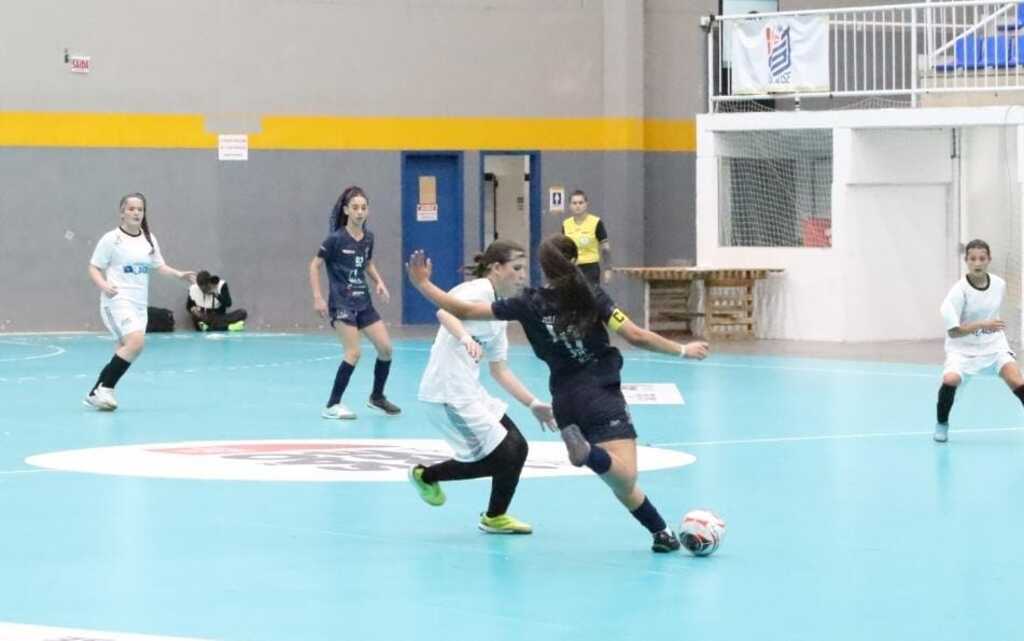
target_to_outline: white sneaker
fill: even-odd
[[[86,396],[83,400],[83,404],[93,407],[98,410],[103,411],[114,411],[117,407],[117,403],[110,389],[101,387],[97,387],[95,391]]]
[[[342,403],[339,403],[324,409],[321,414],[322,418],[328,419],[351,420],[356,419],[356,414],[353,412]]]
[[[113,388],[107,388],[101,385],[97,387],[94,393],[102,402],[109,406],[111,410],[117,409],[118,403],[115,397]]]

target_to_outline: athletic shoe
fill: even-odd
[[[329,419],[352,420],[356,419],[356,414],[353,412],[343,404],[340,402],[324,409],[321,414],[322,418]]]
[[[83,402],[88,405],[102,411],[112,411],[117,409],[118,405],[117,401],[113,393],[113,389],[100,385],[87,396]]]
[[[591,447],[583,435],[578,425],[572,424],[560,430],[561,437],[566,446],[569,459],[572,465],[579,467],[584,465],[588,459],[591,449]]]
[[[481,517],[478,527],[481,531],[494,534],[532,534],[532,527],[530,524],[523,522],[508,514],[504,514],[493,517],[488,517],[485,512]]]
[[[681,545],[678,539],[671,529],[666,529],[653,534],[652,551],[656,553],[666,553],[679,550]]]
[[[933,437],[934,441],[941,443],[947,442],[948,438],[948,431],[949,427],[948,423],[940,423],[936,422],[935,431]]]
[[[199,322],[198,323],[199,331],[205,332],[209,330],[209,325],[206,323],[201,321]]]
[[[378,398],[370,397],[367,402],[367,407],[378,412],[391,416],[396,416],[401,414],[402,410],[396,405],[387,400],[384,396]]]
[[[112,411],[116,409],[116,405],[112,406],[106,401],[95,393],[91,393],[85,397],[82,402],[86,405],[101,411]]]
[[[423,465],[417,465],[409,469],[409,481],[414,485],[423,501],[432,506],[440,506],[444,504],[446,499],[445,495],[439,483],[428,483],[422,480],[422,475],[425,469]]]
[[[236,322],[232,323],[227,326],[228,331],[233,332],[243,331],[245,328],[245,321],[241,320]]]

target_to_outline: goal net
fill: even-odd
[[[721,246],[742,247],[831,247],[832,133],[831,129],[797,130],[779,130],[724,132],[719,134],[719,242]]]

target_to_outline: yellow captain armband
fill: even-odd
[[[611,314],[607,322],[607,325],[610,330],[617,332],[625,322],[629,320],[628,316],[618,308],[615,308]]]

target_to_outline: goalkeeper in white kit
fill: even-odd
[[[1004,334],[1005,323],[999,317],[999,312],[1006,290],[1006,283],[1002,278],[988,272],[991,259],[991,249],[984,240],[974,239],[967,244],[965,250],[966,274],[951,287],[940,308],[947,334],[945,341],[946,358],[943,369],[942,382],[938,395],[937,416],[934,438],[936,442],[943,443],[948,440],[949,417],[957,388],[967,376],[988,371],[996,371],[1017,397],[1024,403],[1024,379]]]

